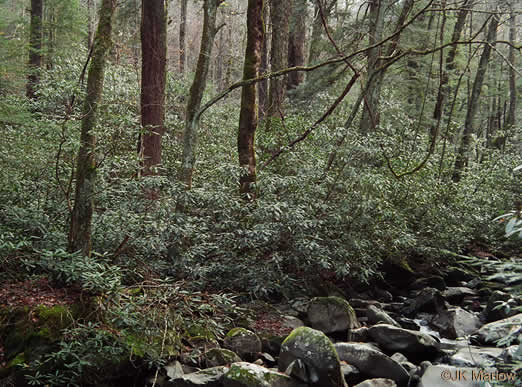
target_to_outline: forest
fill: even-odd
[[[522,385],[522,132],[520,123],[522,3],[513,0],[0,0],[0,386],[419,387]]]

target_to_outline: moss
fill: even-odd
[[[189,338],[204,338],[208,340],[215,340],[215,336],[213,332],[206,327],[199,324],[191,324],[185,329],[186,335]]]
[[[303,343],[307,347],[317,348],[320,349],[322,354],[326,354],[329,353],[335,356],[335,358],[339,361],[338,355],[333,344],[326,335],[319,331],[308,327],[298,327],[293,330],[282,343],[282,347],[283,347],[292,341],[296,341],[296,343]]]
[[[11,368],[19,365],[23,365],[25,362],[25,354],[26,353],[22,352],[15,357],[7,364],[7,368]]]

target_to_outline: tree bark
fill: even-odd
[[[251,200],[255,199],[256,167],[255,144],[255,133],[257,126],[256,91],[256,85],[254,83],[242,87],[239,125],[238,136],[238,144],[239,164],[242,169],[240,179],[240,192],[246,199]],[[261,52],[263,37],[263,23],[262,19],[263,5],[264,0],[248,0],[247,21],[247,41],[244,64],[243,77],[244,80],[255,78],[258,74],[259,67],[261,59]]]
[[[196,114],[200,107],[206,85],[213,44],[216,33],[216,21],[217,9],[222,0],[205,0],[204,5],[204,14],[203,29],[199,55],[194,78],[191,88],[186,110],[184,136],[183,140],[184,144],[181,168],[179,174],[179,179],[190,189],[192,185],[192,180],[193,172],[196,160],[195,155],[197,143],[198,127],[198,122]]]
[[[40,81],[40,72],[42,65],[42,28],[43,6],[43,0],[31,0],[30,38],[29,45],[29,68],[28,79],[26,87],[26,96],[29,98],[36,99],[36,89]]]
[[[69,242],[68,249],[72,252],[79,251],[84,255],[89,256],[91,252],[91,222],[93,213],[96,182],[96,171],[97,167],[95,153],[96,138],[93,132],[96,126],[98,106],[101,102],[103,89],[106,58],[111,48],[112,19],[116,5],[116,0],[103,0],[100,10],[100,18],[94,44],[92,57],[88,72],[87,93],[83,107],[83,117],[81,127],[80,145],[77,159],[75,197],[74,206],[71,216],[71,221],[69,233]]]
[[[180,20],[179,35],[179,70],[182,75],[185,69],[185,65],[186,57],[185,53],[186,45],[186,39],[185,35],[187,22],[187,0],[181,0]]]
[[[368,50],[367,57],[368,68],[367,75],[367,90],[364,98],[363,111],[360,126],[361,133],[366,134],[377,126],[380,120],[379,114],[380,96],[381,87],[382,87],[383,74],[376,75],[375,71],[379,66],[381,61],[379,58],[382,54],[382,45]],[[371,46],[382,40],[384,24],[384,16],[385,0],[372,0],[369,5],[370,9],[369,22],[369,45]]]
[[[272,72],[280,70],[288,67],[289,22],[292,0],[271,0],[270,16],[272,28],[271,50],[270,61]],[[285,76],[270,79],[266,125],[266,129],[270,130],[270,118],[282,116],[282,108],[286,90],[286,76]]]
[[[154,169],[161,164],[161,143],[164,132],[166,67],[167,42],[166,35],[166,12],[164,0],[142,0],[141,42],[142,50],[141,110],[141,121],[144,132],[141,137],[142,175],[152,175],[158,172]]]
[[[264,79],[258,83],[258,100],[259,98],[258,109],[259,120],[261,123],[264,119],[268,106],[268,80]],[[265,21],[264,25],[263,43],[262,48],[261,60],[259,72],[262,74],[268,72],[268,24]],[[263,9],[263,20],[267,21],[269,16],[269,8],[267,3],[265,3]]]
[[[306,38],[308,13],[306,0],[294,0],[293,10],[290,21],[288,53],[288,67],[303,66],[305,65],[305,46]],[[287,85],[287,89],[290,90],[298,87],[304,80],[304,72],[296,72],[298,71],[288,74]]]
[[[497,34],[498,20],[497,15],[493,15],[488,28],[486,43],[480,58],[478,67],[473,84],[471,95],[469,100],[461,143],[457,152],[454,168],[453,176],[452,177],[454,182],[459,182],[461,178],[463,169],[467,162],[467,153],[468,153],[472,135],[474,131],[473,126],[473,122],[479,106],[481,91],[487,69],[492,47],[495,43]]]
[[[94,37],[95,22],[94,21],[93,11],[94,7],[93,2],[95,0],[87,0],[87,7],[88,29],[87,44],[87,48],[89,52],[91,48],[93,43]]]

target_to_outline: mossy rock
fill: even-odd
[[[215,334],[209,329],[207,327],[200,324],[191,324],[185,328],[185,335],[187,339],[196,338],[204,338],[208,340],[216,340]]]
[[[332,333],[360,327],[354,310],[351,306],[345,299],[338,297],[317,297],[312,299],[308,307],[308,319],[312,328],[317,329],[325,333]]]
[[[229,349],[236,353],[243,359],[251,360],[258,353],[262,351],[262,346],[260,338],[253,332],[241,327],[237,327],[229,331],[226,336],[223,344],[225,348]]]
[[[224,375],[223,382],[224,387],[303,387],[306,385],[299,383],[284,373],[274,371],[258,365],[244,362],[239,362],[231,365],[229,371]]]
[[[234,352],[230,350],[221,348],[212,348],[204,353],[203,357],[205,364],[207,368],[225,365],[241,361],[238,355]]]

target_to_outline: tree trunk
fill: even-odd
[[[457,53],[458,45],[453,43],[446,57],[445,70],[439,79],[441,79],[433,115],[434,124],[430,128],[431,145],[435,143],[435,139],[433,138],[437,136],[438,126],[443,115],[445,102],[450,92],[450,89],[448,85],[450,73],[455,67],[454,61]],[[464,27],[466,18],[474,0],[466,0],[460,8],[452,35],[451,42],[455,42],[459,40]]]
[[[87,48],[89,52],[91,48],[93,43],[94,35],[95,24],[93,12],[94,8],[93,4],[94,0],[87,0],[88,26],[87,47]]]
[[[185,69],[185,65],[186,57],[185,53],[186,43],[186,39],[185,35],[187,22],[187,0],[181,0],[180,20],[179,35],[179,70],[182,75]]]
[[[382,87],[383,74],[379,75],[374,72],[379,66],[380,62],[379,58],[382,53],[382,45],[368,50],[367,57],[368,68],[367,75],[367,90],[364,98],[363,111],[360,126],[361,133],[366,134],[377,126],[380,120],[379,114],[380,96],[381,87]],[[370,2],[369,39],[369,45],[371,46],[382,40],[384,24],[384,20],[385,0],[373,0]]]
[[[240,180],[240,193],[244,195],[246,199],[251,200],[255,199],[256,168],[255,145],[255,133],[257,126],[256,91],[256,86],[254,82],[253,84],[242,87],[239,125],[238,136],[238,144],[239,164],[242,169]],[[244,80],[255,78],[258,74],[259,67],[261,59],[261,52],[263,37],[263,22],[262,18],[263,6],[263,0],[248,0],[247,21],[247,42],[245,54],[243,76]]]
[[[509,106],[504,125],[504,130],[508,135],[510,131],[515,125],[516,121],[517,89],[516,88],[516,76],[515,47],[517,30],[516,21],[516,15],[513,4],[511,4],[510,15],[509,42],[510,42],[508,58],[509,63],[508,67],[509,71],[509,88],[510,92],[509,97]],[[495,141],[496,145],[499,149],[503,149],[505,145],[506,135],[500,137]]]
[[[95,150],[96,138],[93,132],[96,125],[98,105],[101,103],[103,88],[106,57],[110,51],[111,43],[112,20],[117,0],[103,0],[100,10],[100,18],[94,44],[92,57],[88,72],[87,93],[83,107],[83,115],[81,129],[80,145],[77,159],[75,197],[74,206],[71,216],[71,221],[69,235],[69,251],[73,252],[78,251],[87,256],[91,254],[91,223],[93,212],[96,183],[96,165]]]
[[[271,0],[270,16],[272,28],[271,51],[270,60],[271,73],[288,67],[288,63],[289,26],[289,22],[292,0]],[[266,127],[268,131],[270,128],[270,118],[282,116],[282,108],[286,90],[286,76],[276,77],[270,79]]]
[[[259,120],[261,123],[264,119],[268,106],[268,80],[264,79],[258,83],[258,95],[259,101],[258,106]],[[264,30],[262,50],[260,67],[259,72],[262,74],[268,71],[268,24],[264,22]],[[263,20],[268,20],[269,12],[268,13],[269,8],[267,3],[265,3],[263,9]]]
[[[28,98],[36,99],[36,89],[40,81],[40,72],[42,64],[42,28],[43,6],[43,0],[31,0],[31,8],[29,54],[29,70],[28,79],[26,87],[26,94]]]
[[[167,42],[166,37],[166,11],[163,0],[142,0],[141,42],[142,50],[141,110],[141,120],[144,131],[141,137],[142,174],[146,176],[156,174],[155,168],[161,164],[161,143],[164,130],[165,102],[166,67]]]
[[[453,175],[453,181],[458,182],[460,181],[463,169],[467,162],[467,153],[468,153],[472,135],[474,131],[473,126],[474,119],[478,110],[481,91],[488,65],[492,46],[495,45],[498,23],[498,17],[493,15],[490,22],[487,34],[487,42],[481,56],[473,84],[472,91],[468,105],[464,127],[460,146],[457,152]]]
[[[183,140],[184,144],[181,168],[179,174],[179,179],[186,184],[187,188],[190,189],[192,185],[192,179],[195,162],[195,155],[197,143],[198,127],[199,120],[196,114],[200,107],[206,85],[213,44],[216,33],[216,21],[217,9],[222,0],[205,0],[204,5],[204,14],[203,29],[199,55],[194,78],[191,88],[186,110],[184,136]]]
[[[288,67],[303,66],[305,65],[305,48],[307,25],[307,0],[294,0],[293,10],[290,22],[288,54]],[[304,80],[305,72],[297,72],[288,73],[287,89],[290,90],[298,87]]]

